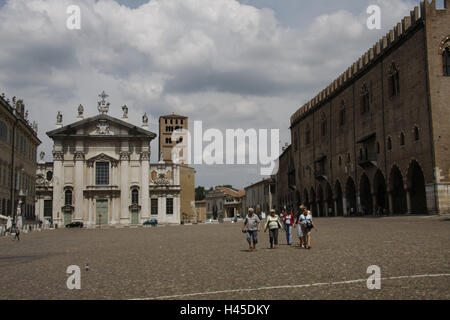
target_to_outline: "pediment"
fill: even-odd
[[[99,114],[99,115],[81,120],[65,126],[64,127],[47,132],[47,135],[51,138],[62,136],[98,136],[102,137],[113,136],[117,136],[124,137],[128,136],[135,137],[144,137],[152,139],[156,137],[156,134],[152,132],[136,126],[132,124],[116,118],[109,116],[106,114]]]
[[[118,163],[119,160],[111,156],[104,153],[100,153],[100,154],[94,156],[86,160],[88,163],[89,164],[93,164],[93,163],[98,161],[105,162],[110,162],[114,164]]]

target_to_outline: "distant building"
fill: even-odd
[[[257,213],[264,212],[266,215],[269,214],[271,209],[274,209],[274,202],[276,187],[275,180],[271,178],[267,178],[260,181],[245,188],[245,199],[246,213],[249,208],[253,208]]]
[[[295,176],[296,178],[294,161],[292,153],[292,146],[287,144],[282,148],[282,153],[279,158],[279,169],[276,175],[276,196],[277,209],[280,210],[286,209],[291,210],[295,212],[300,204],[297,199],[298,199],[298,195],[296,189]]]
[[[37,148],[41,142],[37,136],[37,124],[30,122],[23,100],[14,98],[10,101],[5,99],[4,94],[0,98],[0,209],[0,216],[2,216],[0,223],[4,223],[5,217],[16,217],[18,206],[21,202],[20,213],[20,221],[22,225],[28,223],[36,222],[35,211],[35,201],[34,203],[35,192],[36,158]]]
[[[291,136],[292,146],[280,157],[280,174],[284,180],[279,182],[280,200],[295,205],[303,203],[310,207],[315,216],[342,216],[352,212],[370,215],[380,212],[392,214],[403,214],[450,213],[450,149],[447,144],[450,133],[450,16],[449,1],[444,1],[444,9],[436,9],[436,1],[424,1],[417,7],[393,29],[325,89],[291,116]],[[292,177],[292,191],[287,189],[286,180]]]
[[[107,115],[110,103],[105,100],[107,95],[102,92],[98,106],[99,115],[84,119],[84,107],[79,105],[77,122],[63,126],[63,115],[58,111],[56,129],[46,133],[54,141],[53,154],[54,163],[43,163],[43,155],[39,164],[37,182],[39,186],[37,213],[40,217],[48,219],[50,202],[52,206],[52,219],[54,223],[63,226],[71,222],[82,221],[86,227],[138,225],[151,218],[157,218],[160,223],[180,224],[181,220],[180,207],[180,165],[167,163],[162,160],[155,164],[150,164],[150,142],[157,136],[148,130],[148,118],[146,114],[142,117],[142,127],[137,126],[128,122],[128,107],[124,106],[122,120]],[[48,192],[52,193],[51,200]]]
[[[217,187],[212,190],[208,191],[206,195],[206,215],[207,219],[212,219],[221,221],[226,218],[232,218],[243,214],[243,209],[242,205],[245,198],[245,190],[235,190],[230,188],[224,187]]]

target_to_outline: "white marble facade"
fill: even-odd
[[[166,163],[162,161],[156,164],[150,164],[150,143],[157,135],[148,130],[148,115],[143,116],[143,124],[140,128],[128,122],[128,108],[123,105],[123,119],[118,119],[108,115],[109,103],[104,99],[108,96],[102,93],[98,106],[99,115],[84,119],[84,107],[80,106],[78,110],[78,121],[63,127],[61,112],[57,117],[57,129],[46,133],[54,141],[53,156],[53,187],[52,208],[53,222],[61,226],[71,222],[82,221],[86,227],[138,225],[151,218],[157,218],[159,223],[180,224],[180,170],[178,165]],[[37,204],[37,208],[42,208],[44,204]],[[41,209],[37,215],[44,214]]]

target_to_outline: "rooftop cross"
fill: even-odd
[[[100,102],[104,102],[103,103],[107,101],[105,99],[110,96],[106,94],[104,90],[100,95],[97,95],[103,100]]]

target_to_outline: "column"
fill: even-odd
[[[84,171],[83,173],[84,165],[84,152],[77,151],[74,153],[75,163],[74,189],[74,199],[73,203],[74,209],[74,221],[83,221],[83,199],[84,177]]]
[[[388,191],[389,207],[389,215],[393,215],[394,214],[393,205],[393,201],[392,192],[390,191]]]
[[[129,165],[130,153],[126,151],[120,151],[120,174],[121,178],[120,185],[120,194],[121,204],[120,223],[123,224],[129,224],[130,222],[129,216],[128,201],[129,190],[128,175]]]
[[[336,217],[338,214],[338,199],[335,199],[334,202],[334,216]]]
[[[358,215],[361,210],[361,199],[359,193],[356,198],[357,202],[355,210],[355,215]]]
[[[344,197],[342,197],[343,212],[343,216],[346,216],[347,214],[347,199]]]
[[[147,150],[141,153],[141,179],[142,177],[141,184],[141,219],[146,220],[150,217],[149,202],[149,160],[150,154]]]
[[[411,197],[410,189],[408,188],[409,189],[405,189],[406,193],[407,201],[407,212],[408,214],[412,214],[412,210]]]
[[[375,215],[376,215],[376,212],[378,208],[377,199],[377,194],[373,193],[375,194],[372,194],[373,207],[372,210],[373,210],[372,214]]]
[[[94,202],[93,198],[88,198],[88,211],[89,215],[88,226],[90,226],[94,227],[95,225],[95,220],[93,214],[93,202]]]
[[[61,203],[63,185],[64,181],[63,172],[63,167],[64,153],[61,151],[54,151],[53,154],[54,161],[53,168],[53,196],[52,211],[52,215],[53,223],[59,225],[57,226],[62,226],[63,222],[63,214],[61,211],[62,206]],[[11,209],[14,210],[14,208]]]

